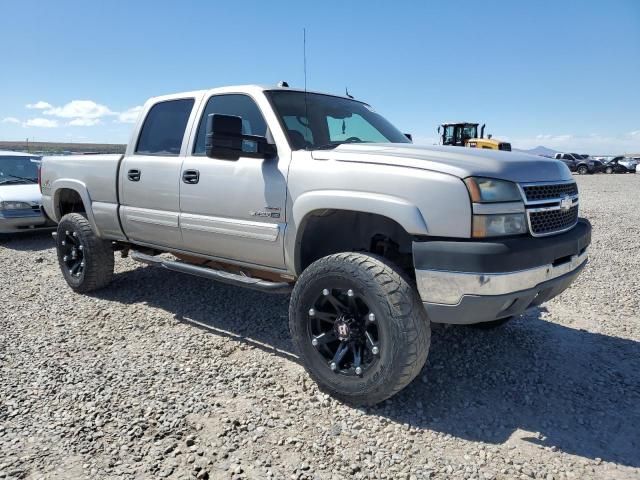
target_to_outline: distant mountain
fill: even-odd
[[[534,155],[538,155],[550,157],[553,157],[557,151],[543,146],[537,146],[537,147],[530,149],[526,150],[518,149],[514,149],[512,150],[517,151]]]

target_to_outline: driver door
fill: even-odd
[[[243,120],[243,133],[266,136],[268,128],[260,109],[253,99],[245,94],[217,94],[209,98],[201,113],[195,140],[182,165],[180,184],[180,227],[185,248],[192,252],[225,259],[278,268],[284,268],[284,243],[286,184],[286,162],[282,162],[277,158],[265,159],[243,156],[236,160],[209,158],[205,154],[206,118],[213,113],[240,116]]]

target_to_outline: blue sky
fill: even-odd
[[[578,1],[355,1],[292,2],[138,1],[1,0],[0,7],[2,66],[0,76],[0,140],[127,142],[136,110],[148,96],[239,83],[274,83],[285,79],[293,86],[303,86],[302,29],[307,28],[308,88],[342,94],[347,85],[351,94],[370,103],[404,131],[411,132],[419,142],[434,143],[436,124],[449,120],[486,121],[488,132],[524,148],[540,145],[595,154],[640,151],[640,0]]]

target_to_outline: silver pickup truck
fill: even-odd
[[[585,267],[592,226],[578,215],[578,189],[566,165],[556,160],[501,151],[415,145],[368,104],[349,98],[279,87],[238,86],[152,98],[145,104],[124,155],[44,157],[41,172],[44,211],[58,223],[56,242],[61,271],[70,287],[82,293],[106,286],[112,279],[115,251],[141,262],[266,292],[291,293],[289,321],[293,343],[309,373],[322,389],[351,404],[375,404],[395,394],[421,372],[430,346],[430,322],[494,326],[561,293]]]

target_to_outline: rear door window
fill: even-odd
[[[141,130],[136,148],[135,154],[148,155],[175,156],[179,155],[189,117],[194,104],[194,98],[165,101],[155,104],[148,113]]]

